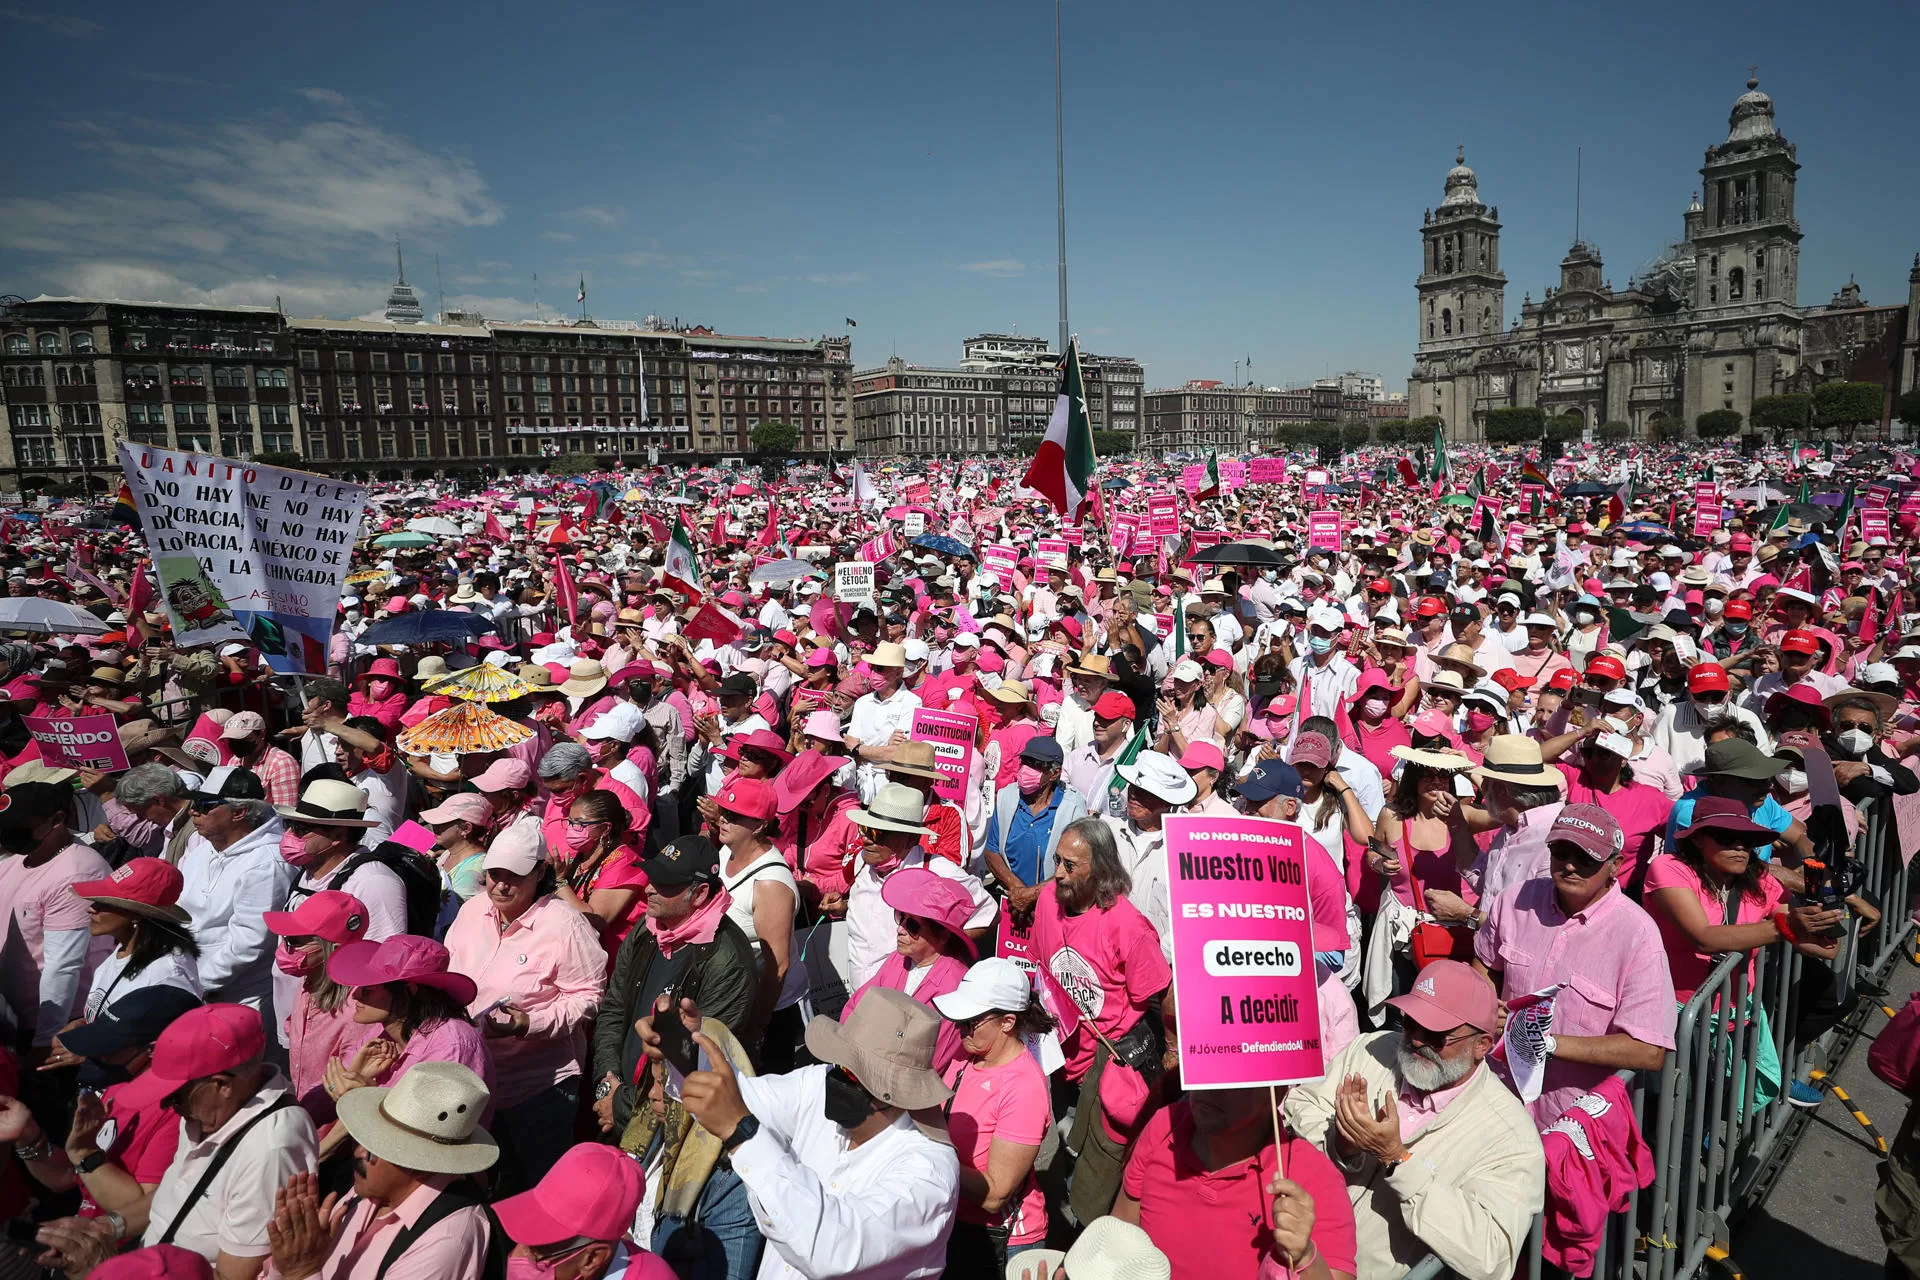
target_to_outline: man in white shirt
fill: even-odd
[[[719,715],[696,715],[694,725],[697,735],[687,758],[688,775],[704,775],[706,794],[716,794],[728,769],[728,762],[718,754],[728,738],[771,728],[765,719],[752,710],[758,688],[751,677],[743,673],[733,673],[720,682],[717,695]]]
[[[907,655],[901,643],[881,642],[866,659],[875,683],[875,688],[855,701],[843,738],[846,747],[857,761],[856,778],[861,799],[869,802],[884,782],[884,766],[891,757],[894,744],[907,740],[914,712],[922,705],[919,697],[902,686]]]
[[[886,878],[900,870],[918,867],[960,884],[966,891],[974,907],[964,927],[970,933],[980,933],[993,924],[999,908],[978,878],[946,858],[928,855],[919,842],[931,832],[925,825],[926,797],[900,783],[888,783],[881,788],[868,808],[849,810],[848,818],[867,833],[847,896],[845,914],[851,986],[856,989],[865,984],[897,949],[896,914],[881,895]]]
[[[190,914],[199,951],[198,971],[208,1002],[241,1003],[255,1010],[264,1022],[278,1020],[269,1000],[276,940],[263,923],[263,912],[281,909],[298,870],[280,853],[284,825],[265,800],[265,788],[256,775],[235,765],[214,768],[202,788],[190,796],[195,834],[188,842],[180,863],[183,883],[178,905]]]
[[[403,758],[387,747],[384,726],[371,717],[357,716],[348,720],[323,720],[321,727],[337,739],[336,761],[347,773],[350,781],[368,796],[367,814],[376,820],[364,842],[372,845],[386,838],[406,819],[410,772]]]
[[[952,1094],[930,1067],[942,1022],[940,1015],[901,992],[876,988],[841,1022],[820,1015],[807,1025],[806,1044],[820,1063],[779,1076],[737,1077],[718,1047],[695,1032],[713,1069],[686,1075],[682,1103],[704,1130],[715,1136],[748,1191],[754,1217],[766,1241],[757,1280],[826,1276],[867,1276],[903,1280],[941,1275],[958,1198],[959,1168],[953,1145],[929,1137],[914,1121],[912,1111],[941,1107]],[[659,1056],[657,1034],[646,1036],[649,1056]],[[698,1027],[697,1010],[684,1015],[689,1027]]]
[[[1358,687],[1359,671],[1345,656],[1334,650],[1335,637],[1347,625],[1344,617],[1337,609],[1317,604],[1309,614],[1307,651],[1294,659],[1291,670],[1296,690],[1308,705],[1304,714],[1334,716],[1339,706]]]

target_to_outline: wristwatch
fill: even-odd
[[[749,1114],[737,1123],[732,1133],[722,1139],[722,1151],[729,1154],[736,1148],[757,1134],[760,1126],[756,1116]]]
[[[104,1149],[95,1149],[73,1166],[76,1173],[83,1175],[91,1174],[107,1162],[110,1156]]]
[[[618,1082],[610,1076],[605,1076],[597,1085],[594,1096],[596,1101],[606,1100],[618,1087]]]

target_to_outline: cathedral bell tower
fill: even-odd
[[[1701,316],[1768,303],[1797,306],[1798,245],[1802,235],[1794,214],[1797,150],[1776,128],[1772,99],[1758,89],[1758,79],[1751,79],[1731,110],[1727,141],[1707,150],[1701,171],[1703,204],[1691,233],[1696,260],[1694,311]]]
[[[1423,263],[1417,282],[1418,306],[1418,350],[1460,338],[1482,338],[1504,331],[1504,277],[1499,264],[1499,223],[1496,209],[1480,203],[1475,172],[1465,165],[1463,148],[1445,180],[1445,195],[1439,208],[1427,213],[1423,228]]]

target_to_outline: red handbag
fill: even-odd
[[[1450,959],[1470,963],[1474,956],[1474,931],[1465,925],[1451,927],[1419,920],[1413,927],[1409,943],[1410,953],[1417,971],[1438,960]],[[1414,871],[1413,850],[1403,831],[1402,850],[1406,858],[1406,867],[1417,912],[1425,910],[1424,895]]]
[[[1868,1058],[1868,1064],[1873,1074],[1909,1098],[1920,1099],[1920,1052],[1920,999],[1911,998],[1876,1037]]]

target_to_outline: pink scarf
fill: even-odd
[[[704,945],[713,941],[732,901],[730,893],[723,889],[718,889],[705,905],[697,909],[675,925],[663,928],[652,916],[646,917],[646,926],[654,936],[663,958],[668,958],[681,947],[689,945]]]

